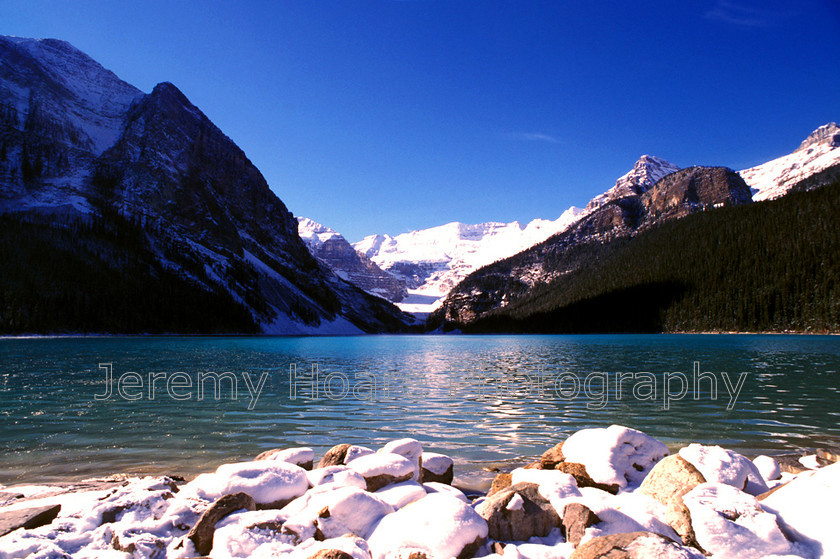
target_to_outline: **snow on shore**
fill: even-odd
[[[395,440],[378,450],[338,445],[312,470],[312,449],[281,449],[249,462],[226,464],[185,484],[166,477],[122,478],[87,483],[73,489],[44,486],[0,487],[0,558],[195,558],[203,548],[214,559],[286,557],[293,559],[440,559],[482,557],[497,559],[583,559],[603,556],[599,550],[623,549],[628,557],[738,558],[780,557],[840,557],[840,535],[836,534],[834,504],[840,497],[840,463],[799,473],[781,472],[776,461],[766,456],[753,462],[732,451],[715,446],[688,445],[654,468],[669,453],[662,443],[636,430],[616,426],[580,431],[544,455],[545,459],[498,476],[488,496],[467,496],[457,488],[422,477],[443,474],[452,463],[448,456],[424,451],[420,442],[410,439]],[[501,535],[513,533],[523,538],[512,542]]]

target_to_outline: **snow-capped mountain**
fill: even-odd
[[[315,257],[321,260],[339,276],[372,294],[394,302],[403,301],[407,296],[406,282],[383,270],[363,254],[358,253],[343,236],[334,230],[308,218],[298,217],[298,231],[301,238]]]
[[[376,332],[401,329],[409,319],[390,304],[346,282],[313,257],[298,235],[298,223],[246,155],[171,83],[160,83],[147,95],[126,83],[65,41],[0,37],[0,210],[5,222],[32,229],[15,258],[36,260],[40,272],[25,280],[4,273],[0,289],[16,307],[0,316],[0,331],[50,331],[57,328],[91,331],[190,331],[196,324],[201,331],[236,331],[241,328],[279,334]],[[50,303],[50,296],[69,314],[59,326],[49,314],[36,312]],[[50,266],[51,259],[34,256],[46,252],[73,266],[87,281]],[[112,289],[113,300],[103,300],[100,293],[88,291],[90,285],[106,277],[102,289]],[[99,312],[109,304],[120,309],[112,313]],[[30,274],[29,267],[16,265],[19,274]],[[31,281],[39,282],[27,290],[19,287]]]
[[[832,122],[818,128],[808,136],[794,152],[749,169],[744,170],[739,173],[753,190],[753,199],[757,201],[777,198],[787,193],[796,183],[832,166],[840,164],[840,128],[836,123]]]
[[[586,211],[590,212],[611,201],[628,196],[641,194],[647,191],[659,180],[667,175],[680,170],[679,167],[663,159],[646,154],[641,156],[634,165],[633,169],[618,179],[613,187],[602,194],[592,199],[586,206]]]
[[[369,258],[381,268],[406,281],[410,295],[397,305],[405,311],[419,314],[431,312],[450,289],[475,269],[521,251],[565,229],[580,217],[582,209],[571,207],[556,220],[535,219],[523,227],[519,222],[504,223],[494,222],[478,224],[466,224],[455,222],[440,226],[393,236],[380,234],[368,236],[353,245],[358,252]]]
[[[611,201],[628,196],[642,194],[663,177],[680,169],[676,165],[655,156],[643,155],[629,172],[618,179],[612,188],[590,201],[585,210],[572,206],[556,220],[535,219],[523,227],[519,222],[505,223],[492,222],[472,225],[455,222],[433,228],[392,236],[380,234],[366,237],[354,245],[357,251],[367,256],[384,270],[406,280],[409,290],[409,297],[398,304],[405,311],[419,314],[433,311],[450,290],[474,270],[520,252],[564,231],[585,216]]]
[[[587,213],[564,231],[509,258],[478,269],[448,293],[445,299],[429,318],[433,326],[449,324],[468,324],[526,297],[538,298],[541,288],[549,289],[553,282],[574,271],[593,265],[605,248],[615,242],[624,241],[664,223],[677,220],[691,214],[726,205],[733,206],[752,203],[749,187],[735,171],[720,167],[690,167],[664,176],[652,187],[639,194],[616,198]]]

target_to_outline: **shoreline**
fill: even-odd
[[[328,338],[335,337],[348,338],[359,337],[410,336],[451,337],[453,333],[433,332],[404,332],[384,333],[338,334],[321,335],[317,334],[290,334],[234,333],[212,334],[188,333],[65,333],[0,335],[0,340],[60,339],[111,338],[176,338],[180,337],[197,338],[223,338],[227,337],[248,338]],[[710,330],[708,331],[640,332],[566,333],[562,334],[518,333],[468,333],[458,332],[453,335],[470,336],[652,336],[675,335],[744,335],[789,336],[840,336],[840,332],[826,331],[738,331]]]
[[[434,452],[412,438],[392,440],[377,449],[351,444],[336,444],[318,457],[310,447],[275,448],[241,462],[228,462],[188,480],[176,475],[145,476],[124,474],[72,483],[0,486],[0,557],[47,556],[88,557],[105,553],[122,558],[186,559],[201,556],[235,559],[256,556],[287,556],[291,559],[392,559],[396,557],[505,559],[511,550],[518,559],[573,559],[602,557],[588,551],[632,544],[642,550],[626,555],[631,559],[665,556],[692,559],[782,555],[807,559],[829,556],[840,549],[831,517],[812,505],[815,498],[840,498],[840,453],[749,458],[714,444],[667,445],[637,430],[614,425],[579,430],[535,457],[504,461],[504,467],[482,467],[482,487],[463,482],[475,469],[456,474],[456,458]]]
[[[216,468],[211,466],[200,469],[191,468],[186,470],[157,465],[147,465],[138,469],[118,471],[104,470],[100,473],[71,475],[63,477],[49,476],[18,481],[12,480],[7,484],[0,476],[0,494],[7,491],[12,491],[17,487],[51,486],[60,487],[68,487],[88,483],[94,483],[112,479],[124,479],[150,476],[155,477],[163,476],[188,482]],[[497,460],[472,461],[459,459],[457,455],[451,455],[454,461],[455,469],[453,485],[465,488],[476,494],[489,489],[493,479],[499,473],[508,473],[513,470],[539,461],[540,456],[536,455],[515,457]],[[789,449],[778,452],[771,448],[759,453],[747,453],[742,455],[752,460],[759,456],[769,456],[784,464],[792,464],[802,457],[827,455],[836,457],[835,460],[840,461],[840,448],[822,447],[805,447],[793,452]],[[691,443],[666,444],[672,454]],[[232,458],[218,463],[217,466],[237,461]],[[249,459],[243,456],[239,461]],[[712,441],[711,445],[720,445]]]

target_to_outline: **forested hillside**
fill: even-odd
[[[665,223],[638,235],[587,247],[590,256],[583,266],[533,290],[472,323],[457,325],[468,332],[545,332],[776,331],[822,332],[840,329],[840,183],[836,166],[807,180],[788,195],[773,201],[710,210]],[[813,190],[830,179],[833,183]]]

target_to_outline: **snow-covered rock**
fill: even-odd
[[[415,481],[407,481],[386,486],[376,491],[374,494],[397,510],[412,502],[416,501],[426,496],[427,492],[424,486]]]
[[[764,480],[767,482],[778,480],[781,476],[781,469],[779,463],[772,457],[764,455],[760,455],[753,459],[753,463],[756,467]]]
[[[805,139],[796,151],[751,168],[738,172],[753,191],[753,198],[757,201],[777,198],[785,194],[798,182],[834,165],[840,164],[840,126],[832,122],[818,128]]]
[[[285,462],[299,466],[307,470],[311,470],[313,465],[314,457],[314,453],[313,448],[305,447],[300,448],[278,449],[273,449],[262,453],[255,458],[255,460],[275,460]]]
[[[292,559],[322,559],[333,558],[336,556],[329,552],[342,551],[354,559],[370,559],[370,554],[367,542],[363,539],[353,536],[347,535],[341,537],[328,539],[323,541],[309,540],[297,547],[292,555]]]
[[[364,477],[354,470],[346,466],[328,466],[307,472],[307,480],[312,487],[329,486],[333,488],[349,486],[354,486],[362,489],[366,489],[366,483]]]
[[[394,508],[379,496],[355,487],[350,486],[326,490],[314,490],[287,505],[281,512],[287,517],[287,527],[301,527],[295,530],[298,534],[316,526],[325,537],[338,537],[349,532],[363,538],[367,538],[380,519],[393,512]]]
[[[692,523],[698,542],[704,550],[715,556],[745,559],[759,559],[774,554],[796,554],[796,548],[785,536],[779,526],[775,515],[765,511],[754,497],[743,492],[730,485],[719,483],[706,483],[696,487],[683,498],[691,514]]]
[[[212,549],[209,555],[216,559],[234,559],[258,557],[270,557],[291,552],[299,541],[299,537],[295,534],[283,531],[282,526],[285,520],[284,516],[277,510],[258,511],[234,513],[221,521],[216,525]]]
[[[779,514],[782,524],[786,529],[786,533],[792,534],[797,541],[811,550],[814,557],[840,557],[840,537],[838,537],[836,504],[840,501],[840,462],[814,471],[802,473],[789,483],[775,491],[761,501],[762,508]]]
[[[679,455],[694,466],[703,476],[707,482],[727,484],[742,490],[751,495],[758,495],[768,490],[766,482],[755,464],[745,457],[734,451],[717,446],[707,446],[694,443],[679,450]]]
[[[451,495],[469,504],[469,500],[465,494],[460,490],[448,484],[437,482],[424,482],[423,486],[427,493],[441,493]]]
[[[555,528],[559,527],[561,519],[557,511],[548,499],[542,494],[538,485],[531,483],[517,483],[490,496],[475,509],[487,522],[490,538],[500,541],[527,541],[533,537],[545,537]]]
[[[422,452],[422,458],[421,481],[425,483],[433,481],[442,483],[451,484],[454,476],[454,461],[448,456],[442,454],[431,452]]]
[[[223,464],[212,474],[201,474],[181,490],[187,495],[206,500],[213,501],[225,495],[242,492],[247,493],[260,505],[267,506],[288,501],[304,494],[309,487],[306,471],[298,466],[280,461],[255,461],[238,463]]]
[[[487,523],[479,514],[463,501],[448,495],[440,494],[431,494],[385,517],[375,528],[368,541],[373,559],[389,559],[406,558],[413,552],[424,553],[428,559],[449,559],[460,556],[466,550],[465,557],[476,551],[486,539],[488,532]]]
[[[392,483],[397,483],[411,479],[414,475],[416,470],[416,463],[398,454],[384,453],[375,453],[358,458],[349,463],[349,467],[363,476],[367,483],[367,490],[373,491]]]
[[[415,439],[411,438],[405,438],[392,441],[383,446],[379,452],[396,454],[406,458],[416,465],[412,478],[416,481],[420,479],[421,467],[421,458],[423,454],[423,449],[421,443]]]
[[[570,555],[570,559],[597,559],[615,556],[624,559],[703,559],[704,555],[696,550],[682,546],[671,540],[655,533],[643,531],[620,533],[598,537],[582,544]]]
[[[613,425],[607,428],[595,428],[578,431],[564,441],[562,449],[566,461],[583,464],[590,477],[599,484],[617,485],[621,488],[640,484],[652,467],[662,458],[669,454],[667,447],[659,441],[639,431],[618,425]]]

